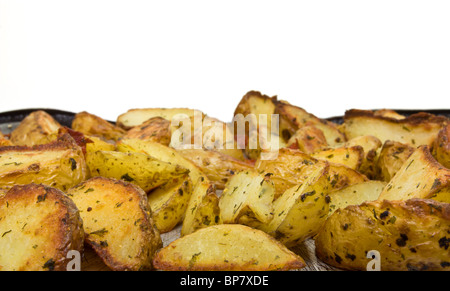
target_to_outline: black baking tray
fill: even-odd
[[[0,125],[12,125],[13,128],[16,123],[21,121],[28,115],[33,111],[42,110],[49,114],[63,126],[71,127],[72,122],[76,113],[56,109],[44,108],[32,108],[30,109],[24,109],[5,112],[0,113]],[[395,109],[391,109],[401,114],[407,116],[420,112],[427,112],[435,115],[439,115],[444,116],[450,118],[450,109],[439,109],[413,110]],[[336,117],[325,118],[328,120],[340,124],[343,122],[343,116],[334,116]],[[109,121],[114,124],[116,122]]]

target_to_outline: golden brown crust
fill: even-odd
[[[165,119],[161,117],[153,117],[142,124],[138,126],[134,127],[127,132],[124,138],[137,138],[143,140],[148,140],[157,142],[163,144],[167,146],[170,144],[172,132],[171,131],[171,121]]]
[[[28,115],[11,134],[10,141],[15,145],[26,145],[30,146],[38,144],[44,144],[50,142],[52,139],[52,135],[57,133],[61,126],[52,116],[45,112],[40,110],[41,111],[35,111]]]
[[[438,161],[444,166],[447,168],[450,168],[450,124],[442,128],[442,129],[439,133],[434,144],[433,153],[437,161]]]
[[[163,245],[158,231],[154,225],[151,210],[148,205],[147,195],[142,189],[128,182],[100,177],[95,177],[80,184],[68,191],[69,194],[80,209],[82,217],[85,222],[86,242],[92,247],[107,266],[114,270],[120,271],[133,270],[152,270],[151,260],[156,250]]]
[[[349,206],[344,209],[337,210],[327,221],[316,239],[316,254],[323,261],[338,268],[354,270],[366,270],[367,265],[371,259],[366,257],[367,253],[372,250],[378,251],[381,256],[381,270],[449,270],[450,266],[449,232],[450,228],[450,204],[423,199],[414,199],[405,201],[385,201],[366,202],[358,206]]]
[[[19,270],[52,270],[59,271],[66,270],[67,264],[71,259],[67,259],[67,253],[72,250],[82,252],[84,237],[83,224],[76,206],[64,193],[59,190],[42,185],[32,184],[12,187],[4,196],[0,198],[0,216],[7,215],[12,218],[17,216],[16,227],[20,225],[21,229],[12,229],[11,232],[21,231],[22,235],[19,240],[14,243],[14,247],[19,249],[22,244],[34,247],[25,250],[24,257],[15,259],[23,262],[23,265],[14,266]],[[0,228],[14,228],[14,225],[5,225],[7,219],[4,218],[0,223]],[[27,218],[23,216],[23,211],[26,211],[32,216]],[[33,228],[39,220],[40,222],[37,229]],[[9,266],[3,265],[1,269],[6,270]],[[30,240],[25,243],[21,240]],[[0,244],[5,243],[0,240]],[[5,244],[2,249],[6,248]]]
[[[399,124],[421,125],[429,123],[442,124],[448,123],[449,119],[443,116],[434,115],[429,113],[423,112],[416,113],[402,119],[394,118],[376,114],[374,111],[368,110],[352,109],[346,111],[344,116],[344,120],[345,120],[357,117],[369,117],[375,119],[383,120]]]
[[[107,140],[111,140],[116,141],[123,137],[126,132],[121,128],[95,115],[91,114],[87,112],[83,112],[76,114],[72,123],[72,129],[87,135],[90,135],[104,138]]]

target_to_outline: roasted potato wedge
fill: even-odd
[[[286,145],[286,147],[294,149],[298,149],[303,152],[307,154],[312,154],[319,151],[327,149],[329,147],[326,138],[321,130],[314,126],[304,126],[300,128],[291,136]]]
[[[405,201],[378,201],[364,203],[358,206],[349,206],[344,209],[337,210],[326,222],[315,239],[316,253],[319,259],[326,263],[341,269],[358,270],[366,270],[372,257],[367,258],[368,252],[377,250],[381,256],[380,266],[382,271],[430,270],[450,270],[449,232],[450,226],[450,204],[441,203],[431,200],[414,199]]]
[[[378,176],[379,170],[377,167],[378,156],[378,152],[382,145],[381,141],[377,138],[371,135],[367,135],[363,136],[356,137],[348,141],[344,145],[344,147],[362,146],[364,152],[364,157],[360,167],[358,171],[364,174],[370,179],[376,179]]]
[[[77,114],[76,114],[72,123],[72,129],[76,131],[80,132],[86,135],[95,136],[103,138],[107,140],[117,141],[124,136],[126,132],[121,128],[95,115],[91,114],[87,112],[82,112]]]
[[[145,109],[132,109],[123,114],[120,115],[117,120],[117,126],[122,128],[128,130],[136,126],[140,126],[141,125],[148,120],[155,117],[160,117],[170,121],[175,117],[181,115],[185,115],[189,117],[194,117],[195,114],[200,114],[200,117],[204,115],[201,111],[193,109],[183,108],[147,108]]]
[[[443,126],[449,122],[447,118],[426,113],[417,113],[403,119],[398,119],[380,116],[375,115],[373,111],[363,110],[353,110],[346,111],[344,118],[344,131],[348,139],[366,135],[372,135],[376,137],[384,144],[387,140],[396,141],[414,146],[425,145],[431,146]]]
[[[442,129],[439,133],[437,138],[434,144],[434,148],[433,152],[435,157],[441,164],[447,168],[450,168],[450,125],[448,125]]]
[[[76,143],[74,139],[67,134],[60,137],[57,141],[47,144],[30,147],[24,146],[0,147],[0,188],[4,188],[8,189],[16,185],[24,185],[32,183],[41,184],[41,183],[64,191],[86,179],[87,172],[85,158],[81,148]]]
[[[161,117],[157,116],[149,119],[142,124],[134,127],[129,130],[124,137],[126,139],[133,139],[135,138],[144,140],[148,140],[160,143],[164,145],[169,146],[171,139],[172,133],[171,126],[171,122]]]
[[[14,145],[19,146],[30,146],[44,144],[54,141],[53,136],[55,134],[57,134],[58,130],[61,126],[52,116],[47,113],[43,111],[35,111],[30,114],[12,131],[10,136],[10,140]]]
[[[314,172],[301,184],[293,187],[284,192],[274,203],[273,219],[267,224],[261,225],[260,229],[275,237],[276,239],[289,247],[291,247],[315,235],[319,230],[327,218],[329,209],[330,196],[328,196],[330,188],[327,173],[330,165],[326,164],[316,168]]]
[[[189,172],[187,169],[180,166],[161,161],[142,153],[132,152],[127,153],[112,151],[98,151],[87,155],[86,160],[88,166],[92,177],[98,176],[123,180],[137,185],[147,192]]]
[[[106,141],[98,137],[92,136],[87,136],[87,138],[92,142],[87,143],[86,146],[86,151],[88,154],[91,153],[98,151],[113,151],[117,150],[115,144]]]
[[[185,271],[268,271],[298,269],[305,267],[305,263],[302,258],[296,255],[274,239],[262,231],[250,228],[246,226],[234,224],[226,224],[207,227],[176,240],[158,252],[154,260],[155,267],[160,270]]]
[[[220,213],[222,223],[227,223],[229,224],[238,223],[240,216],[249,214],[257,220],[262,223],[269,223],[273,217],[273,203],[275,192],[275,187],[272,181],[270,181],[270,174],[259,174],[258,172],[249,170],[237,173],[229,180],[223,192],[220,197],[219,203]]]
[[[64,193],[57,189],[35,184],[12,187],[0,200],[0,250],[0,270],[5,271],[65,271],[70,260],[67,256],[69,251],[83,252],[83,244],[84,238],[83,223],[76,205]]]
[[[219,199],[216,194],[216,190],[213,184],[206,179],[202,177],[195,184],[184,218],[181,231],[181,236],[189,234],[199,229],[214,225],[221,224],[219,203]]]
[[[331,186],[331,191],[336,191],[352,185],[364,182],[370,180],[366,176],[357,171],[350,168],[342,164],[329,163],[328,180]]]
[[[420,198],[427,199],[439,194],[440,192],[444,192],[450,194],[450,169],[445,168],[434,159],[429,150],[428,146],[420,146],[407,160],[386,186],[379,198],[381,200],[406,200],[414,198]]]
[[[342,208],[342,209],[350,205],[359,205],[365,202],[373,201],[377,200],[387,183],[382,181],[368,181],[360,183],[351,185],[342,189],[337,191],[333,191],[330,195],[331,201],[329,207],[329,213],[330,215],[338,209]]]
[[[238,122],[234,123],[236,139],[239,145],[245,145],[245,153],[250,159],[255,160],[259,158],[262,150],[275,150],[274,146],[284,147],[287,140],[285,141],[279,136],[279,128],[272,128],[273,123],[278,124],[278,119],[272,119],[274,117],[277,97],[271,97],[264,95],[257,91],[250,91],[243,96],[243,97],[235,110],[233,120]],[[236,124],[245,124],[241,121],[244,120],[249,124],[244,128],[239,128]]]
[[[165,233],[174,229],[183,220],[193,189],[193,185],[188,173],[180,178],[176,178],[169,182],[157,188],[149,193],[148,198],[149,205],[152,210],[155,224],[160,233]]]
[[[364,149],[360,146],[354,146],[352,147],[345,147],[330,149],[320,151],[311,154],[312,157],[321,160],[325,160],[335,164],[341,164],[358,171],[360,167],[364,158]]]
[[[322,131],[327,141],[328,145],[332,147],[337,144],[344,142],[346,139],[344,134],[340,132],[336,124],[326,120],[320,119],[302,108],[292,105],[285,101],[277,101],[276,106],[275,113],[280,115],[280,135],[287,141],[299,129],[304,126],[311,125]]]
[[[298,150],[283,148],[279,150],[277,159],[267,160],[258,159],[255,164],[255,169],[260,172],[267,174],[272,174],[271,179],[275,185],[276,190],[275,199],[276,199],[288,189],[300,184],[304,182],[318,167],[322,167],[326,162],[324,161],[320,161]]]
[[[222,153],[214,150],[198,149],[181,149],[177,151],[185,158],[197,166],[208,178],[212,182],[213,182],[217,189],[224,189],[225,185],[236,172],[253,169],[253,165],[248,162],[244,162]]]
[[[69,190],[67,195],[74,201],[80,211],[81,218],[83,219],[86,236],[85,240],[95,251],[107,266],[113,270],[124,271],[148,270],[152,268],[152,258],[157,249],[163,247],[159,232],[154,225],[151,210],[148,206],[147,195],[143,190],[133,184],[118,180],[99,177],[95,177],[84,182]]]
[[[184,168],[189,170],[189,173],[191,180],[194,184],[201,178],[205,179],[206,175],[193,163],[187,159],[183,157],[181,153],[177,152],[175,149],[168,147],[156,142],[139,140],[140,139],[123,139],[117,143],[117,147],[119,151],[124,152],[133,152],[144,153],[161,161],[171,164],[175,166],[177,165]]]
[[[398,142],[389,140],[384,143],[382,147],[377,161],[377,165],[378,173],[377,178],[384,181],[389,182],[415,150],[416,148],[412,146]]]
[[[374,111],[374,115],[376,116],[380,116],[400,120],[405,118],[405,116],[400,114],[394,110],[388,109],[382,109]]]
[[[10,140],[3,137],[3,136],[1,137],[0,138],[0,147],[8,146],[12,146],[13,145],[11,141]]]

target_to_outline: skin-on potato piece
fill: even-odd
[[[268,174],[272,174],[271,179],[275,185],[276,190],[275,199],[276,199],[288,189],[302,183],[319,167],[326,163],[325,161],[320,161],[298,150],[283,148],[279,150],[278,159],[272,160],[264,160],[260,159],[255,162],[255,170]]]
[[[450,169],[445,168],[434,159],[429,150],[428,146],[420,146],[406,161],[400,169],[385,187],[379,198],[381,200],[406,200],[414,198],[421,198],[426,199],[431,198],[443,191],[450,194]]]
[[[102,139],[98,137],[92,136],[85,136],[92,142],[87,143],[86,146],[86,151],[88,154],[91,153],[98,151],[115,151],[116,147],[115,144],[113,144]]]
[[[157,249],[163,246],[158,230],[154,226],[151,209],[149,208],[146,193],[141,189],[133,184],[122,181],[100,177],[95,177],[69,190],[68,194],[75,203],[80,211],[81,218],[83,219],[86,236],[85,240],[95,251],[107,266],[114,270],[122,271],[129,270],[148,270],[152,268],[152,258]]]
[[[369,135],[365,135],[367,136],[362,136],[356,137],[346,142],[343,146],[346,147],[361,146],[364,151],[364,157],[361,165],[358,171],[364,174],[370,179],[375,179],[378,175],[378,169],[376,165],[378,158],[378,151],[380,147],[381,149],[382,144],[380,140],[376,137]]]
[[[253,168],[253,165],[234,158],[214,150],[198,149],[181,149],[177,151],[183,156],[194,164],[207,176],[210,181],[214,183],[217,189],[223,189],[228,181],[236,172],[248,170]]]
[[[314,126],[322,131],[327,141],[328,145],[332,147],[346,140],[345,135],[339,131],[337,125],[329,121],[323,120],[306,111],[302,108],[292,105],[285,101],[277,101],[275,112],[280,115],[280,134],[285,140],[290,138],[301,127],[310,125]]]
[[[129,130],[123,138],[129,139],[138,138],[136,139],[148,140],[160,143],[164,145],[169,146],[171,139],[172,133],[171,126],[171,122],[161,117],[153,117],[146,121],[142,124],[134,127]]]
[[[431,200],[414,199],[405,201],[382,201],[368,202],[358,206],[350,206],[344,209],[337,210],[327,221],[315,239],[316,253],[319,259],[326,263],[341,269],[358,270],[365,270],[372,257],[367,258],[369,251],[378,251],[381,257],[380,266],[382,271],[431,270],[450,270],[450,250],[449,246],[450,238],[449,232],[450,226],[450,204],[441,203]]]
[[[137,185],[147,192],[170,181],[174,178],[179,177],[189,172],[188,170],[178,165],[171,164],[161,161],[142,153],[132,152],[127,153],[111,151],[98,151],[87,155],[86,160],[92,177],[98,176],[123,180]]]
[[[144,109],[132,109],[123,114],[120,115],[117,120],[117,126],[122,128],[128,130],[136,126],[140,126],[141,125],[148,120],[155,117],[160,117],[170,121],[176,116],[180,114],[187,115],[188,117],[192,117],[196,114],[204,115],[201,111],[193,109],[183,108],[146,108]]]
[[[437,138],[434,144],[433,150],[433,154],[438,162],[439,162],[444,166],[447,168],[450,168],[450,124],[446,126],[439,132],[439,133]]]
[[[440,129],[448,122],[447,118],[426,113],[417,113],[400,120],[392,118],[380,116],[376,116],[373,111],[352,109],[346,112],[344,118],[344,130],[347,137],[349,139],[365,135],[372,135],[376,137],[383,143],[388,140],[396,141],[408,144],[412,146],[426,145],[431,146],[437,136]]]
[[[402,115],[395,111],[390,109],[379,109],[381,110],[376,110],[374,113],[375,116],[379,116],[391,118],[399,120],[406,118],[404,117],[406,116]]]
[[[321,130],[314,126],[303,126],[294,133],[290,138],[287,143],[286,147],[294,149],[298,149],[303,152],[307,154],[311,154],[328,148],[328,144],[326,138]]]
[[[16,186],[10,189],[0,200],[0,270],[5,271],[63,271],[67,269],[67,265],[72,258],[67,258],[68,252],[73,251],[83,252],[83,244],[84,238],[83,223],[76,205],[64,193],[56,189],[41,185],[30,184],[22,186]]]
[[[329,163],[328,180],[331,186],[330,191],[336,191],[352,185],[364,182],[370,180],[366,176],[357,171],[350,168],[342,164]]]
[[[219,199],[216,194],[216,190],[213,184],[206,179],[202,177],[195,184],[184,218],[181,231],[181,236],[189,234],[199,229],[214,225],[221,224],[220,216]]]
[[[377,166],[378,172],[377,178],[384,181],[389,182],[412,154],[416,148],[409,145],[394,141],[386,141],[381,149],[377,162]]]
[[[293,246],[315,235],[326,220],[328,215],[330,198],[328,195],[330,186],[327,178],[327,174],[329,166],[326,163],[324,166],[317,168],[308,178],[304,183],[289,189],[274,202],[274,210],[273,218],[267,225],[261,225],[260,229],[275,237],[279,241],[288,246]]]
[[[4,188],[8,189],[16,185],[23,185],[32,183],[41,184],[41,183],[64,191],[73,186],[85,180],[87,171],[85,159],[82,150],[70,135],[67,134],[60,137],[57,141],[47,144],[32,147],[22,146],[0,147],[0,188]]]
[[[270,181],[270,174],[264,175],[254,171],[244,171],[236,174],[230,179],[220,197],[219,203],[220,213],[222,223],[227,223],[229,224],[238,223],[240,217],[245,214],[252,213],[250,215],[262,223],[269,223],[273,216],[273,207],[272,203],[274,199],[275,189],[274,183]]]
[[[305,267],[305,263],[302,258],[296,255],[274,239],[262,231],[250,228],[246,226],[234,224],[225,224],[204,228],[193,233],[176,240],[158,252],[155,257],[154,262],[154,266],[159,270],[198,271],[268,271],[298,269]]]
[[[117,147],[119,151],[124,152],[137,152],[144,153],[161,161],[174,165],[178,165],[184,168],[189,170],[189,175],[193,183],[196,183],[202,176],[204,180],[206,176],[194,163],[185,158],[178,152],[174,149],[163,145],[159,143],[150,141],[145,141],[137,139],[123,139],[117,143]]]
[[[14,145],[19,146],[30,146],[49,143],[54,140],[52,137],[53,134],[56,134],[61,126],[52,116],[43,111],[35,111],[28,115],[19,125],[16,129],[11,132],[10,140]]]
[[[312,157],[321,160],[325,160],[332,163],[345,165],[351,169],[358,170],[362,163],[364,156],[364,149],[360,146],[354,146],[352,147],[343,147],[339,148],[322,150],[315,153],[311,154]]]
[[[80,132],[86,135],[96,136],[109,140],[117,141],[125,135],[125,131],[124,130],[97,116],[86,112],[83,112],[76,114],[74,119],[72,123],[72,129],[76,131]]]
[[[149,193],[148,198],[149,205],[152,210],[155,224],[160,233],[165,233],[172,230],[183,220],[193,189],[192,181],[187,173],[185,176],[178,178],[159,187]]]
[[[234,112],[234,120],[238,120],[239,115],[249,122],[249,124],[243,133],[239,133],[235,123],[235,131],[236,139],[242,138],[239,134],[246,136],[245,145],[245,153],[250,159],[255,160],[259,158],[262,149],[268,149],[269,145],[272,141],[272,138],[277,139],[280,147],[284,147],[284,142],[277,132],[272,130],[272,116],[275,112],[275,106],[277,98],[276,96],[271,97],[264,95],[257,91],[248,91],[243,97]],[[263,133],[267,134],[267,139],[260,140],[259,133]],[[256,147],[251,146],[253,143]]]
[[[377,200],[380,194],[383,190],[387,183],[382,181],[368,181],[360,183],[349,186],[337,191],[330,193],[331,202],[329,208],[330,209],[329,213],[330,215],[336,211],[337,209],[344,208],[350,205],[358,205],[364,202],[373,201]]]

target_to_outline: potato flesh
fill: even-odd
[[[157,268],[165,270],[238,270],[244,271],[259,270],[284,270],[302,268],[304,265],[304,261],[286,248],[261,231],[240,225],[217,225],[199,230],[192,234],[183,237],[173,242],[158,253],[154,261]]]

